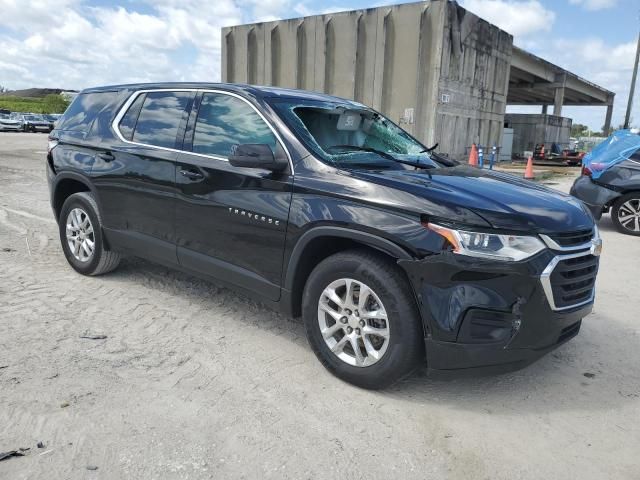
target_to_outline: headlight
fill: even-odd
[[[427,227],[447,239],[452,246],[454,253],[476,257],[506,261],[520,261],[528,258],[545,249],[545,245],[538,237],[484,233],[453,229],[428,222]]]

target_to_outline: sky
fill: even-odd
[[[0,0],[0,85],[12,89],[39,87],[79,89],[97,85],[154,81],[220,81],[221,28],[225,26],[401,3],[384,0],[103,0]],[[622,124],[626,107],[640,21],[640,0],[459,0],[461,5],[512,34],[515,44],[616,93],[613,126]],[[599,131],[604,123],[605,107],[564,107],[562,114]],[[635,125],[640,125],[640,94],[636,93],[632,117]],[[539,112],[537,107],[509,107],[508,111]]]

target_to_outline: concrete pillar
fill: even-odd
[[[564,100],[565,88],[564,86],[560,87],[557,87],[555,90],[554,107],[553,114],[557,116],[561,116],[562,112],[562,108]]]
[[[548,112],[548,105],[544,104],[546,105],[542,105],[542,114],[545,114],[545,116]]]
[[[604,131],[605,135],[608,135],[611,127],[612,114],[613,110],[613,97],[610,97],[610,102],[607,106],[607,108],[604,126]]]
[[[566,79],[566,73],[560,73],[555,75],[555,81],[559,86],[555,89],[554,104],[554,110],[553,114],[557,116],[562,116],[562,108],[564,100]]]

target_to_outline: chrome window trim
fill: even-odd
[[[595,283],[591,294],[588,299],[578,303],[562,307],[557,307],[555,303],[550,277],[558,263],[564,260],[586,256],[592,255],[591,250],[577,253],[564,255],[559,255],[554,257],[540,275],[540,279],[545,295],[550,306],[553,311],[562,311],[575,308],[586,305],[593,302],[595,298]]]
[[[247,104],[254,110],[270,129],[283,149],[288,159],[292,175],[294,174],[294,170],[292,158],[289,151],[277,130],[273,126],[257,108],[248,100],[242,96],[236,93],[223,90],[213,89],[187,88],[159,88],[155,89],[146,89],[133,92],[118,112],[112,122],[111,127],[120,141],[127,144],[179,153],[184,153],[201,157],[228,162],[228,158],[220,156],[197,153],[190,151],[164,147],[130,141],[124,138],[119,129],[119,124],[129,108],[138,96],[144,93],[163,92],[177,92],[216,93],[231,96],[239,99]]]

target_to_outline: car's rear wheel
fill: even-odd
[[[76,271],[85,275],[99,275],[114,270],[120,262],[120,254],[105,249],[104,239],[102,232],[102,223],[97,205],[91,193],[87,192],[81,192],[69,196],[64,203],[59,216],[59,230],[62,247],[68,262]]]
[[[306,284],[303,296],[303,314],[308,340],[318,358],[327,369],[339,378],[361,387],[373,389],[384,388],[410,373],[424,357],[424,337],[420,317],[408,282],[396,265],[388,259],[373,252],[353,250],[336,254],[324,260],[313,270]]]
[[[613,203],[611,211],[611,217],[617,230],[622,233],[636,236],[640,236],[640,192],[634,192],[624,195],[619,198]]]

